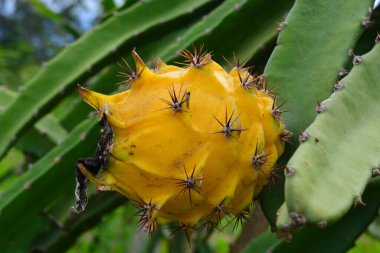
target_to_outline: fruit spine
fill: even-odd
[[[224,216],[234,216],[239,223],[246,219],[250,203],[268,181],[277,159],[283,152],[284,144],[291,136],[281,121],[281,105],[276,106],[276,98],[268,88],[264,78],[251,75],[249,69],[237,63],[229,73],[211,59],[211,54],[204,52],[201,48],[192,52],[185,50],[180,53],[185,59],[185,68],[169,65],[159,60],[151,71],[133,49],[132,54],[136,64],[134,70],[126,63],[125,72],[120,72],[131,89],[111,96],[104,95],[79,87],[80,94],[84,100],[98,111],[102,129],[102,133],[95,156],[78,160],[77,165],[76,212],[84,211],[87,201],[87,178],[95,182],[99,190],[113,190],[119,192],[134,202],[137,209],[141,228],[152,234],[157,225],[174,221],[179,222],[179,229],[194,229],[200,221],[206,227],[217,227]]]

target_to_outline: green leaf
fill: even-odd
[[[336,92],[327,100],[322,103],[324,110],[305,131],[308,135],[307,141],[302,143],[287,165],[295,172],[285,180],[285,198],[289,212],[295,212],[302,213],[309,222],[317,223],[321,221],[334,222],[344,215],[353,204],[359,200],[369,179],[371,178],[373,169],[379,166],[380,162],[379,128],[380,120],[376,115],[380,115],[380,101],[378,95],[380,91],[380,60],[380,46],[378,43],[368,54],[361,56],[361,63],[354,66],[349,75],[340,81],[344,86],[341,90]]]
[[[11,140],[18,138],[22,130],[24,130],[39,117],[37,116],[50,108],[59,101],[58,97],[61,92],[68,89],[70,90],[74,89],[74,82],[85,75],[86,71],[93,67],[96,69],[100,67],[100,61],[122,44],[129,39],[133,38],[135,34],[140,33],[160,23],[173,19],[186,13],[206,3],[206,0],[183,1],[174,2],[167,0],[155,1],[154,0],[147,2],[140,2],[136,4],[98,26],[93,30],[65,49],[56,57],[45,66],[28,84],[26,88],[0,117],[0,131],[2,135],[0,142],[0,157],[2,157],[11,144]]]

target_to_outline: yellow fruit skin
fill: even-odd
[[[216,63],[210,59],[200,67],[191,66],[184,68],[158,63],[154,71],[148,69],[135,52],[132,52],[136,62],[136,71],[139,75],[131,84],[131,89],[112,96],[103,95],[83,88],[79,89],[82,98],[101,113],[105,114],[114,134],[106,168],[101,170],[97,175],[91,175],[85,168],[81,168],[82,172],[98,185],[100,189],[109,189],[117,191],[134,201],[153,204],[154,208],[149,218],[151,223],[164,223],[175,221],[192,226],[198,224],[200,220],[210,221],[215,213],[215,207],[223,206],[223,215],[237,215],[248,206],[268,181],[272,169],[277,159],[283,153],[284,144],[280,137],[284,130],[284,124],[273,116],[274,100],[270,95],[253,87],[242,87],[241,78],[248,77],[253,80],[244,69],[235,68],[229,73]],[[177,110],[172,108],[173,95],[183,102]],[[230,133],[222,127],[230,120]],[[187,187],[184,182],[189,178],[194,181]]]

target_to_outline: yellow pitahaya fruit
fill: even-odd
[[[185,49],[181,54],[186,60],[187,67],[183,68],[166,64],[159,60],[152,70],[147,67],[134,50],[132,53],[136,66],[124,74],[131,89],[114,95],[104,95],[79,87],[79,92],[83,99],[98,111],[103,132],[95,156],[78,160],[77,165],[76,212],[83,211],[87,202],[86,190],[87,186],[87,178],[96,183],[100,190],[116,190],[135,203],[142,228],[152,233],[157,225],[175,221],[184,229],[194,229],[200,222],[208,227],[217,226],[224,216],[235,216],[239,222],[246,218],[246,209],[268,181],[274,165],[284,149],[284,142],[289,136],[281,120],[281,110],[263,79],[251,75],[248,68],[236,66],[228,73],[218,64],[211,59],[211,54],[203,52],[201,48],[193,53]]]

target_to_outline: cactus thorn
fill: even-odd
[[[196,167],[196,165],[195,164],[191,174],[189,175],[184,165],[185,176],[186,174],[186,179],[172,179],[178,182],[176,182],[176,183],[178,187],[180,187],[183,189],[179,192],[181,193],[185,193],[188,190],[189,200],[192,207],[192,199],[191,190],[193,190],[199,193],[200,191],[200,187],[196,185],[197,180],[198,181],[202,181],[204,179],[202,178],[195,178],[194,175]]]
[[[277,233],[277,237],[282,240],[283,240],[288,243],[290,243],[292,241],[293,237],[292,233],[290,231],[291,229],[289,224],[285,224],[283,228],[283,231],[278,231]]]
[[[286,23],[283,21],[281,23],[280,21],[277,25],[276,31],[279,32],[281,32],[284,28]]]
[[[117,65],[123,69],[123,71],[119,71],[117,76],[122,78],[126,78],[127,79],[117,83],[118,84],[125,84],[129,85],[134,81],[138,79],[143,69],[140,70],[140,72],[138,71],[137,66],[136,64],[134,68],[132,68],[126,60],[122,57],[121,57],[123,64],[119,62],[117,62]]]
[[[233,227],[232,231],[236,231],[235,230],[239,225],[242,228],[244,228],[244,224],[249,220],[251,212],[248,210],[242,210],[241,212],[234,217],[235,222]]]
[[[366,206],[366,205],[363,201],[361,197],[359,197],[355,199],[354,203],[354,207],[357,207],[359,205]]]
[[[170,106],[163,109],[171,109],[175,112],[174,113],[185,111],[187,111],[182,108],[182,105],[186,103],[186,104],[189,109],[190,92],[187,91],[187,89],[184,91],[182,95],[181,96],[182,86],[180,87],[178,95],[177,94],[175,90],[174,85],[172,85],[171,90],[169,87],[168,91],[171,99],[171,101],[164,99],[161,98],[162,101],[168,105]]]
[[[319,101],[317,101],[316,110],[316,111],[318,114],[322,113],[326,111],[326,107]]]
[[[246,130],[239,127],[237,128],[233,128],[233,124],[238,120],[239,116],[238,114],[232,121],[232,118],[235,111],[234,109],[229,117],[228,116],[227,108],[226,107],[225,119],[225,123],[223,123],[214,116],[214,117],[218,123],[222,126],[222,130],[213,133],[223,133],[224,135],[224,136],[228,137],[232,136],[233,132],[240,132]]]
[[[320,229],[323,229],[327,227],[327,221],[323,220],[324,221],[321,221],[317,223],[317,227]]]
[[[377,35],[375,39],[375,43],[379,43],[380,41],[380,35],[378,32]]]
[[[276,89],[277,88],[268,88],[268,82],[265,76],[263,75],[261,75],[256,78],[255,77],[256,85],[256,89],[257,89],[271,96],[273,96]],[[287,110],[286,112],[290,111],[291,110]]]
[[[241,76],[241,72],[239,70],[238,75],[241,86],[248,90],[251,90],[253,86],[252,84],[257,80],[251,75],[251,74],[248,70],[248,72],[244,78]]]
[[[239,11],[241,9],[242,5],[240,3],[236,3],[234,6],[234,10],[237,11]]]
[[[87,135],[84,131],[83,133],[81,133],[79,138],[82,142],[83,141],[86,139]]]
[[[193,44],[193,52],[191,52],[187,49],[183,49],[179,54],[181,56],[186,59],[184,63],[179,63],[179,64],[191,67],[201,68],[205,65],[209,63],[211,60],[211,53],[204,51],[204,44],[203,44],[197,49]]]
[[[206,29],[205,30],[205,34],[207,35],[211,35],[212,31],[212,28],[208,28]]]
[[[32,183],[30,182],[26,182],[27,183],[24,183],[23,187],[25,188],[23,189],[29,190],[27,189],[31,189],[32,185]]]
[[[291,111],[289,110],[281,110],[281,107],[288,101],[285,101],[279,105],[277,107],[276,104],[278,97],[279,96],[275,95],[274,100],[272,106],[272,111],[271,109],[273,117],[278,121],[281,121],[281,117],[282,113],[287,112]]]
[[[179,233],[183,231],[184,232],[188,243],[190,248],[191,248],[191,239],[192,231],[196,230],[196,228],[188,224],[182,223],[182,221],[179,225],[175,226],[175,228],[171,235],[172,236]]]
[[[309,134],[307,132],[303,131],[299,134],[299,142],[302,143],[306,142],[308,140],[309,136]]]
[[[281,136],[279,136],[282,141],[286,142],[291,143],[291,140],[293,136],[293,133],[285,129],[280,135]]]
[[[277,168],[273,168],[270,172],[270,179],[272,184],[275,184],[277,180],[278,181],[282,181],[284,178],[279,174],[279,170],[283,168],[280,167],[275,167]]]
[[[344,88],[344,85],[342,81],[337,81],[334,86],[334,92],[340,91],[341,90]]]
[[[380,168],[374,168],[372,171],[372,177],[375,177],[380,176]]]
[[[61,158],[62,157],[58,156],[54,158],[54,164],[57,164],[61,162]]]
[[[253,67],[245,67],[245,66],[247,63],[247,61],[246,61],[242,63],[240,61],[240,56],[238,55],[233,51],[233,60],[232,62],[227,59],[226,57],[222,56],[223,59],[230,65],[232,69],[240,71],[247,71],[251,69]]]
[[[139,226],[139,230],[143,229],[144,231],[149,233],[149,235],[152,235],[154,231],[155,231],[157,227],[155,219],[155,217],[153,216],[153,212],[156,208],[156,204],[152,203],[152,199],[148,202],[143,201],[143,200],[138,197],[139,201],[132,201],[133,204],[137,210],[135,213],[136,216],[139,217],[139,222],[138,220]]]
[[[284,175],[287,177],[292,177],[290,176],[294,175],[295,171],[294,168],[287,166],[286,166],[284,170]]]
[[[347,69],[342,69],[339,71],[339,75],[342,79],[344,77],[349,73]]]
[[[366,29],[373,25],[374,23],[374,22],[370,20],[370,17],[366,17],[362,20],[361,24],[362,28]]]
[[[260,154],[259,154],[257,146],[259,145],[256,145],[256,147],[254,155],[252,156],[251,163],[254,168],[261,171],[261,167],[266,164],[268,164],[267,161],[267,157],[271,154],[269,153],[263,152]]]
[[[352,61],[354,65],[360,64],[362,61],[362,57],[358,55],[355,55],[354,53],[353,57],[353,61]]]
[[[294,227],[302,227],[306,225],[307,221],[306,217],[301,213],[299,212],[290,212],[289,215],[289,217],[291,221],[291,226]]]
[[[221,222],[223,218],[227,216],[229,211],[227,207],[224,204],[224,200],[222,200],[219,204],[214,207],[208,215],[207,218],[207,224],[208,228],[211,224],[212,227],[217,227]]]

